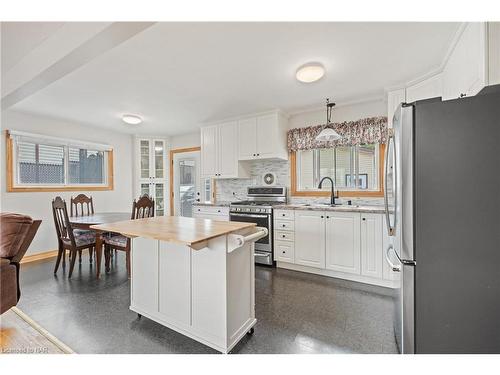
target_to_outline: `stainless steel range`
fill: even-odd
[[[254,222],[259,226],[268,228],[269,234],[255,243],[255,262],[260,264],[273,265],[273,207],[282,204],[286,204],[286,187],[280,187],[274,186],[270,187],[247,187],[247,200],[244,201],[232,202],[230,206],[230,221]]]

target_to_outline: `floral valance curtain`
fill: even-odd
[[[288,150],[293,151],[314,149],[323,148],[331,148],[337,146],[351,146],[355,145],[379,143],[385,144],[387,140],[387,116],[366,118],[355,121],[344,122],[340,123],[331,123],[330,125],[342,138],[338,140],[329,142],[320,141],[316,141],[316,137],[324,127],[324,125],[311,126],[303,128],[295,128],[288,131],[287,136]]]

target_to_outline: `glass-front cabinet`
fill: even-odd
[[[137,160],[137,174],[138,179],[137,184],[137,195],[149,194],[155,201],[155,216],[163,216],[167,213],[166,210],[167,204],[166,199],[167,195],[166,191],[167,183],[167,144],[165,140],[153,138],[136,138]]]

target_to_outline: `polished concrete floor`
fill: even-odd
[[[392,328],[392,301],[389,289],[371,286],[287,270],[262,267],[256,267],[256,316],[258,320],[254,335],[245,337],[234,349],[232,353],[397,353]],[[67,270],[60,269],[56,277],[52,272],[54,263],[50,261],[23,265],[21,271],[22,296],[18,306],[42,326],[78,353],[216,353],[216,351],[146,318],[138,319],[136,314],[129,310],[129,281],[126,275],[123,253],[120,253],[115,259],[110,273],[103,275],[99,281],[94,278],[94,270],[86,258],[75,269],[71,280],[67,280]]]

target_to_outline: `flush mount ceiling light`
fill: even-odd
[[[306,83],[311,83],[317,81],[323,77],[325,73],[325,69],[322,64],[318,63],[307,63],[298,68],[296,74],[296,79],[301,82]]]
[[[334,130],[330,124],[331,124],[331,113],[332,109],[335,105],[335,103],[330,103],[328,98],[326,99],[327,115],[327,121],[325,126],[321,131],[316,137],[315,139],[318,141],[325,141],[325,142],[337,140],[341,138],[341,136]]]
[[[137,125],[141,123],[142,123],[142,118],[136,115],[128,114],[126,114],[122,116],[122,119],[125,123],[133,125]]]

